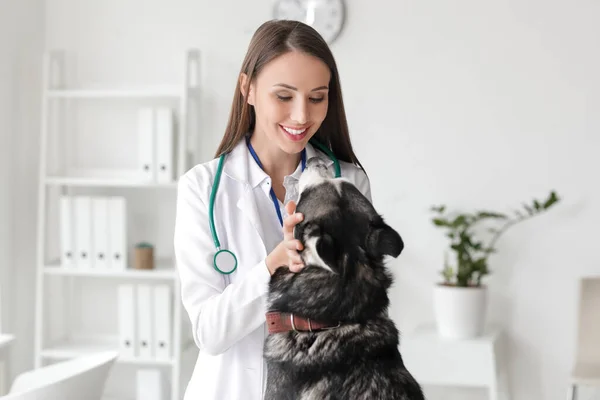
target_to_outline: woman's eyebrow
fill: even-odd
[[[279,86],[287,88],[293,90],[297,91],[298,90],[297,88],[287,84],[283,83],[279,83],[274,85],[275,86]],[[311,90],[311,92],[314,91],[329,89],[327,85],[323,85],[325,86],[320,86]]]

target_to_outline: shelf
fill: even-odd
[[[74,177],[50,176],[45,179],[46,185],[55,186],[104,187],[117,187],[140,188],[165,188],[170,189],[177,188],[177,182],[159,183],[120,179],[110,178],[94,178]]]
[[[53,262],[44,266],[44,274],[49,275],[61,276],[84,277],[110,278],[123,279],[158,280],[173,280],[177,278],[177,274],[175,269],[172,265],[169,265],[169,261],[159,261],[156,262],[156,269],[150,270],[139,270],[131,268],[124,270],[98,269],[89,269],[73,267],[62,267],[59,262]]]
[[[61,99],[93,99],[136,98],[143,98],[158,99],[162,98],[169,99],[180,99],[185,93],[185,89],[180,86],[170,86],[165,86],[142,87],[136,88],[89,88],[67,89],[51,89],[47,91],[48,98]],[[192,88],[187,92],[193,92]]]
[[[86,340],[82,339],[72,340],[65,340],[52,344],[41,351],[41,357],[48,359],[69,359],[92,354],[96,352],[113,351],[119,351],[117,338],[109,338],[105,339],[100,339]],[[156,359],[148,359],[120,356],[116,361],[120,363],[144,366],[170,366],[174,365],[173,359],[164,360]]]
[[[175,270],[162,270],[146,271],[129,269],[122,271],[100,270],[92,270],[71,268],[55,267],[45,267],[43,272],[47,275],[61,276],[84,277],[112,278],[121,279],[159,280],[172,280],[176,278],[176,274]]]

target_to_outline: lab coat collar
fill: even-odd
[[[245,140],[240,140],[230,153],[226,159],[223,171],[229,177],[237,181],[249,184],[253,189],[269,177],[253,159],[246,145]],[[309,143],[306,146],[306,161],[313,157],[320,157],[326,164],[329,167],[333,162],[326,154],[316,149]],[[299,166],[291,176],[298,179],[301,173],[301,167]]]
[[[244,139],[238,142],[238,143],[227,156],[223,170],[224,174],[233,179],[239,182],[248,184],[254,188],[264,179],[262,169],[253,161]]]

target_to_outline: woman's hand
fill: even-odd
[[[293,200],[286,204],[286,210],[288,215],[283,221],[283,228],[284,240],[266,257],[266,264],[271,275],[275,272],[277,268],[284,266],[288,266],[291,272],[299,272],[304,266],[298,251],[303,249],[302,243],[298,240],[294,238],[293,232],[295,225],[302,221],[303,217],[302,213],[295,213],[296,204]]]

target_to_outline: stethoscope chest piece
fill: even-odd
[[[233,252],[225,249],[220,249],[214,256],[213,264],[214,262],[214,268],[219,272],[223,274],[230,274],[236,270],[237,266],[237,259]]]

